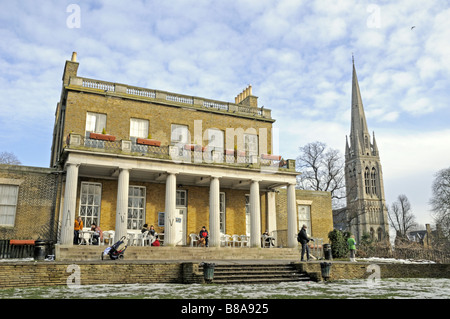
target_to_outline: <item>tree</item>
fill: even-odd
[[[388,209],[388,217],[390,222],[390,226],[394,228],[398,237],[406,238],[407,231],[413,230],[411,229],[416,226],[415,217],[412,213],[411,205],[406,195],[398,195],[397,201],[393,203],[390,209]]]
[[[345,196],[345,187],[344,164],[343,160],[339,151],[334,149],[327,149],[326,143],[318,142],[311,143],[299,148],[300,154],[296,160],[296,169],[301,173],[297,178],[297,188],[300,189],[320,191],[327,191],[331,193],[333,203],[333,207],[337,208],[342,206],[340,202]]]
[[[17,165],[21,165],[21,163],[15,154],[12,154],[14,153],[4,151],[0,153],[0,164]]]
[[[450,173],[450,166],[449,168],[443,169],[439,171],[435,174],[435,178],[432,185],[432,196],[429,202],[432,207],[433,215],[436,225],[441,225],[439,227],[442,231],[444,236],[448,238],[450,237]]]

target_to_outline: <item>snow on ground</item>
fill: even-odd
[[[341,280],[334,282],[297,282],[274,284],[235,285],[167,284],[160,284],[102,285],[88,285],[33,288],[23,288],[0,290],[0,299],[26,299],[30,298],[37,299],[66,299],[70,298],[81,299],[120,299],[124,298],[145,299],[285,299],[313,299],[317,298],[338,299],[438,299],[450,299],[450,279],[415,279],[381,279],[377,281],[361,280]]]

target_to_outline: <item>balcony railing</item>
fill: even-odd
[[[207,99],[179,94],[137,87],[110,82],[78,77],[72,77],[70,80],[69,85],[106,92],[124,95],[134,98],[141,98],[172,102],[190,107],[194,107],[202,109],[209,109],[209,110],[229,113],[235,115],[241,115],[254,118],[258,118],[271,120],[271,110],[263,107],[253,107],[232,103]]]
[[[117,140],[109,138],[104,140],[94,139],[78,134],[71,133],[67,138],[66,143],[66,148],[71,149],[84,150],[102,153],[120,154],[136,156],[155,159],[171,160],[177,163],[217,164],[237,166],[260,169],[275,170],[295,171],[295,160],[284,160],[280,157],[273,157],[253,155],[248,152],[218,150],[191,144],[163,145],[157,146],[153,145],[137,144],[134,140]]]

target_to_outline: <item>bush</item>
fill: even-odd
[[[348,253],[348,247],[347,240],[350,235],[348,232],[343,232],[336,229],[330,232],[329,231],[328,237],[331,243],[331,247],[332,255],[335,258],[342,258],[347,257]]]

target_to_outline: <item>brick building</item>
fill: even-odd
[[[40,238],[51,239],[56,238],[57,226],[56,217],[56,213],[59,203],[57,199],[60,191],[60,177],[54,169],[0,164],[0,240],[15,239],[36,239]]]
[[[78,65],[75,52],[71,61],[66,61],[60,102],[57,106],[52,147],[51,167],[65,172],[62,190],[60,218],[61,222],[60,244],[72,245],[74,219],[80,214],[86,227],[95,222],[104,230],[114,230],[116,240],[130,232],[139,232],[143,224],[154,225],[157,231],[164,234],[164,244],[169,246],[189,244],[189,233],[198,233],[202,226],[206,226],[210,234],[210,246],[219,246],[222,234],[249,234],[251,247],[261,247],[260,236],[265,229],[276,230],[276,217],[275,189],[287,186],[287,203],[286,208],[288,240],[288,247],[297,247],[295,236],[297,232],[295,186],[297,173],[294,160],[284,160],[278,155],[272,155],[272,117],[269,109],[257,107],[257,99],[249,86],[231,103],[85,78],[77,75]]]

